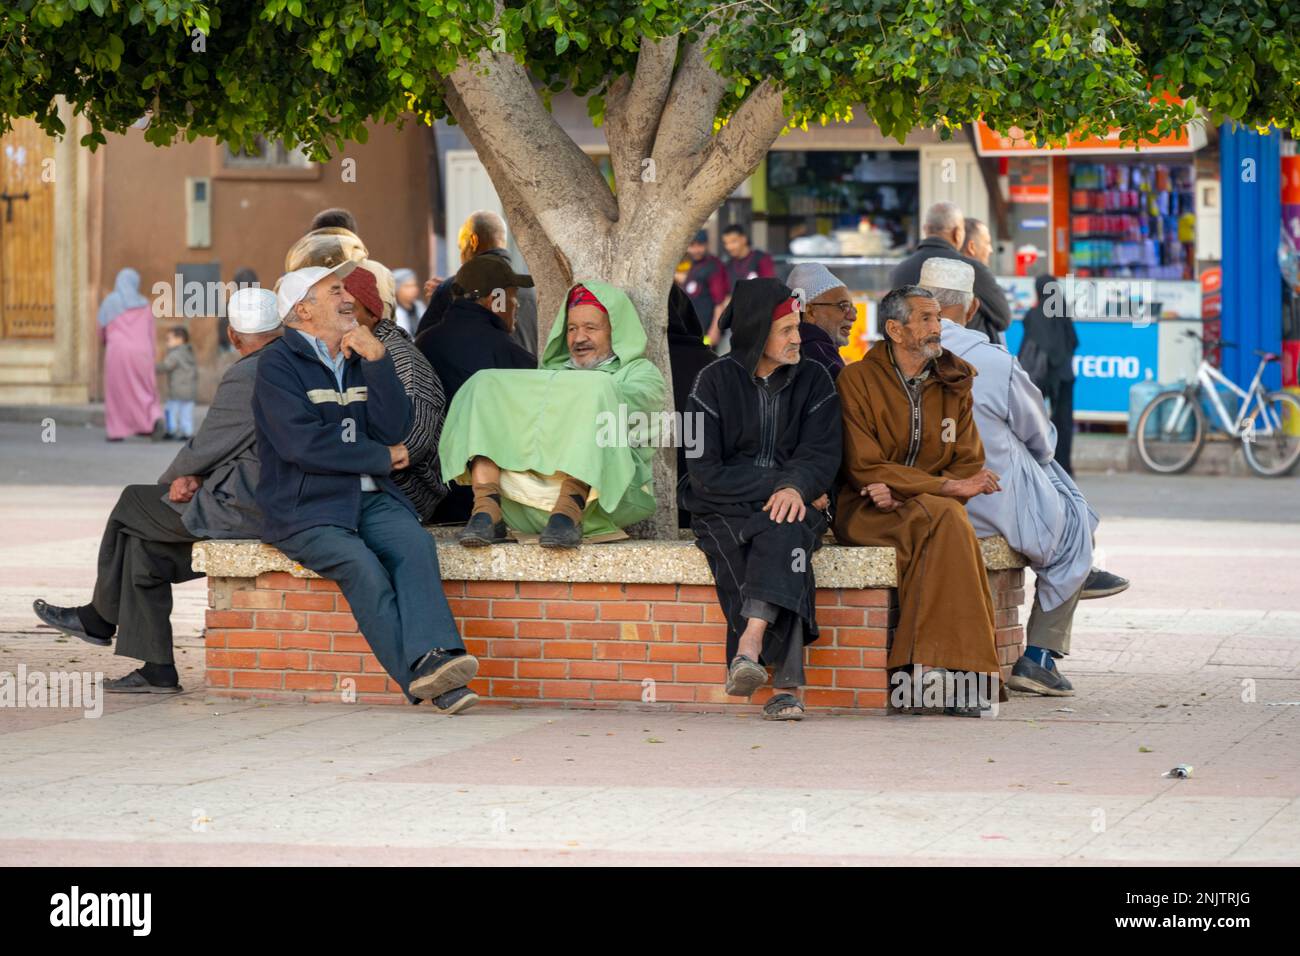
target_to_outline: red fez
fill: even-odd
[[[598,299],[584,286],[578,285],[574,287],[569,296],[567,307],[570,308],[580,305],[594,305],[608,316],[608,311]]]

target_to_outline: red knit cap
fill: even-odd
[[[800,311],[798,298],[792,296],[782,300],[774,307],[771,319],[773,324],[790,313]]]
[[[378,292],[377,283],[374,274],[364,267],[356,267],[344,278],[344,288],[377,319],[382,319],[384,314],[384,308]]]
[[[608,316],[608,311],[600,302],[585,286],[579,285],[574,287],[569,296],[567,307],[570,308],[580,305],[594,305]]]

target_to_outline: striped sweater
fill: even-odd
[[[404,332],[390,320],[380,320],[372,331],[391,355],[399,378],[412,405],[412,422],[410,430],[404,441],[410,455],[410,467],[391,474],[393,480],[414,506],[422,521],[428,521],[449,489],[442,481],[437,449],[445,417],[447,403],[443,386],[437,374]]]

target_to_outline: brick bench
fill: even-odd
[[[533,545],[508,544],[486,549],[463,549],[441,532],[435,532],[444,587],[468,650],[480,659],[479,676],[472,685],[485,701],[592,708],[605,706],[712,711],[756,710],[772,692],[766,687],[748,703],[724,694],[725,627],[705,558],[690,541],[630,541],[586,546],[574,553],[550,552]],[[296,564],[270,546],[250,541],[203,541],[193,545],[193,568],[208,576],[209,600],[205,628],[207,689],[221,695],[404,704],[404,698],[373,657],[338,587]],[[885,713],[887,706],[886,656],[897,615],[896,570],[892,549],[825,546],[814,555],[820,639],[807,650],[805,703],[811,711]],[[1000,537],[981,540],[997,613],[997,643],[1005,680],[1022,646],[1023,561]]]

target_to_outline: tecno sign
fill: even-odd
[[[1075,355],[1073,359],[1073,370],[1076,377],[1087,378],[1114,378],[1137,379],[1140,374],[1140,360],[1135,356]]]

